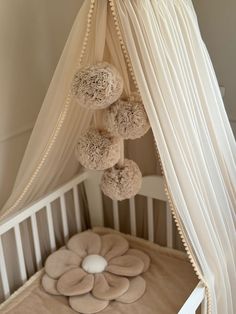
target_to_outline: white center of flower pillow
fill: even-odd
[[[85,257],[82,263],[82,268],[87,272],[92,274],[99,273],[103,272],[105,269],[107,265],[107,262],[105,258],[99,255],[87,255],[89,256]]]

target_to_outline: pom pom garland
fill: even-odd
[[[140,99],[139,95],[135,98],[133,93],[127,101],[119,99],[123,91],[123,80],[120,74],[114,66],[106,62],[101,62],[96,64],[81,68],[75,75],[72,84],[71,91],[74,96],[77,103],[85,108],[94,110],[101,109],[105,109],[104,114],[103,123],[106,130],[99,129],[95,120],[97,129],[93,128],[84,133],[79,139],[75,150],[76,156],[81,165],[88,169],[95,170],[105,170],[102,178],[101,185],[103,193],[114,200],[121,200],[128,199],[136,195],[141,187],[142,175],[138,166],[133,160],[124,159],[124,139],[136,139],[141,137],[149,130],[150,126],[145,109]]]
[[[111,134],[103,130],[90,129],[80,137],[77,144],[75,152],[78,160],[84,167],[93,170],[103,170],[111,167],[115,165],[119,161],[120,157],[120,153],[121,147],[120,142],[120,138],[112,136]]]
[[[116,136],[120,136],[124,139],[136,139],[141,137],[149,130],[150,126],[148,118],[144,107],[141,102],[119,100],[113,104],[105,110],[104,115],[104,122],[106,126],[107,130]]]
[[[76,99],[79,105],[87,108],[94,109],[103,109],[109,106],[113,103],[118,100],[121,95],[123,91],[123,80],[121,76],[117,70],[114,66],[106,62],[101,62],[94,65],[87,66],[79,70],[76,74],[73,81],[72,86],[72,92]]]
[[[120,201],[125,199],[129,199],[137,194],[141,187],[142,179],[142,175],[140,170],[137,164],[133,160],[124,159],[123,165],[116,165],[109,169],[105,170],[101,182],[101,188],[104,194],[111,198],[111,199]]]

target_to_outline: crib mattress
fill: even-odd
[[[147,284],[146,292],[143,297],[133,304],[124,304],[117,302],[112,302],[101,314],[165,314],[176,314],[180,309],[196,285],[198,281],[188,260],[185,254],[181,252],[159,246],[148,241],[131,236],[122,234],[129,242],[131,247],[145,251],[151,258],[151,265],[148,271],[143,274]],[[52,296],[44,292],[41,286],[41,280],[44,270],[42,270],[34,275],[27,283],[18,290],[5,302],[0,307],[0,313],[11,314],[75,314],[77,313],[68,306],[68,302],[66,298],[61,296]],[[104,234],[114,232],[113,230],[104,228],[94,228],[93,230],[100,234]]]

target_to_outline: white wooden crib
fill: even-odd
[[[27,220],[30,220],[32,231],[35,260],[38,270],[42,268],[42,257],[37,220],[37,216],[40,211],[45,211],[47,223],[49,239],[49,245],[52,252],[56,249],[56,244],[54,222],[52,212],[52,204],[55,200],[59,200],[60,204],[59,208],[62,222],[62,230],[65,241],[69,238],[68,208],[65,198],[66,193],[70,192],[73,194],[74,210],[74,214],[76,226],[78,232],[82,231],[81,214],[81,209],[78,190],[79,185],[83,183],[85,188],[92,226],[104,226],[103,209],[103,203],[102,194],[99,185],[101,175],[96,172],[88,171],[84,171],[78,175],[73,179],[55,191],[51,193],[27,208],[20,211],[4,221],[0,222],[0,272],[3,292],[6,300],[12,294],[7,273],[6,261],[4,253],[2,236],[11,230],[14,231],[20,276],[22,285],[28,280],[22,240],[20,228],[20,224]],[[153,201],[154,199],[166,201],[163,185],[163,179],[159,176],[148,176],[143,178],[143,183],[139,194],[146,198],[147,202],[148,232],[148,240],[154,242],[154,228]],[[181,314],[189,314],[196,313],[197,309],[202,305],[202,310],[205,296],[205,288],[200,282],[178,312]],[[168,204],[166,205],[167,239],[167,246],[173,248],[173,222]],[[136,217],[135,198],[129,199],[130,229],[132,235],[136,236]],[[119,220],[119,205],[117,201],[113,201],[113,210],[114,228],[120,231]],[[14,268],[10,271],[14,272]]]

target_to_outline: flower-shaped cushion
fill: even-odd
[[[110,302],[115,300],[122,303],[132,303],[138,300],[145,292],[146,286],[146,282],[140,275],[148,269],[150,264],[150,259],[148,255],[141,251],[130,248],[127,240],[118,234],[108,234],[101,236],[91,231],[86,231],[72,237],[68,242],[65,248],[59,250],[49,256],[46,261],[45,266],[45,274],[42,279],[42,285],[45,291],[54,295],[63,295],[69,297],[69,303],[72,308],[79,313],[88,314],[97,313],[106,308]]]

